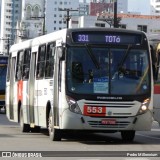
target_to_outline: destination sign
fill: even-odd
[[[72,38],[75,43],[87,43],[92,44],[90,43],[97,44],[118,44],[116,45],[121,44],[141,44],[141,39],[142,41],[141,35],[135,34],[137,35],[133,34],[131,34],[125,33],[127,34],[121,33],[114,33],[98,32],[92,33],[94,32],[73,32],[72,34]]]
[[[0,57],[0,64],[8,64],[8,58],[6,57]]]

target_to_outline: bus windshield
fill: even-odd
[[[148,92],[150,87],[149,86],[149,68],[148,51],[144,49],[138,49],[133,46],[116,47],[112,47],[108,48],[104,47],[86,46],[80,47],[69,47],[67,53],[67,87],[69,92],[80,94],[97,94],[120,95],[129,95],[144,94]]]

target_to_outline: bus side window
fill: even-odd
[[[45,63],[45,59],[46,49],[46,45],[43,45],[39,47],[38,58],[37,66],[36,77],[36,78],[40,79],[38,78],[43,78],[44,77]]]
[[[16,67],[16,78],[15,76],[16,80],[21,80],[22,76],[22,70],[23,58],[24,52],[23,51],[19,51],[18,53]]]
[[[54,61],[55,47],[55,43],[50,43],[52,44],[48,44],[47,49],[46,59],[46,63],[45,66],[46,64],[45,69],[45,78],[49,78],[53,76],[54,66]]]
[[[24,54],[24,58],[23,69],[23,74],[22,72],[23,79],[27,80],[29,77],[30,63],[31,50],[30,49],[26,49],[28,50],[25,50]]]

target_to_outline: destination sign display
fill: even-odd
[[[96,44],[118,44],[116,45],[121,44],[141,44],[142,39],[141,36],[142,35],[135,34],[137,35],[133,34],[130,34],[126,33],[128,34],[120,33],[98,32],[73,32],[72,35],[73,42],[77,43],[81,43]]]
[[[6,57],[0,57],[0,64],[8,64],[8,58]]]

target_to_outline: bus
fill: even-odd
[[[5,90],[6,86],[5,88],[6,84],[6,76],[7,68],[8,60],[8,56],[0,55],[0,110],[3,109],[5,113],[6,109],[5,108]]]
[[[48,129],[49,138],[53,141],[60,141],[63,137],[64,133],[68,133],[73,131],[80,132],[80,131],[93,133],[98,132],[120,132],[123,141],[133,141],[135,136],[135,131],[144,131],[151,130],[153,106],[153,73],[152,69],[150,49],[147,37],[144,32],[121,29],[105,28],[77,28],[75,29],[65,29],[12,45],[10,49],[9,61],[7,73],[6,88],[6,102],[7,116],[10,121],[19,122],[20,126],[22,132],[27,132],[38,131],[42,128]]]

